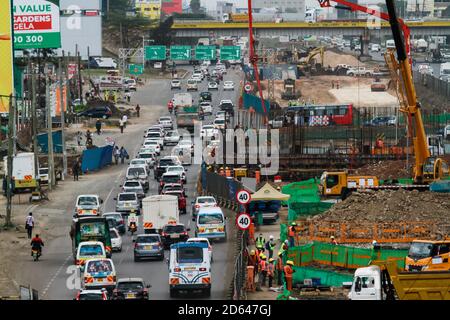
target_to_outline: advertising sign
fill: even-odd
[[[14,49],[30,49],[57,48],[61,47],[60,24],[60,12],[58,6],[48,1],[40,0],[13,0],[13,9]]]
[[[54,117],[59,116],[61,115],[61,111],[60,90],[61,92],[59,85],[52,85],[51,90],[50,98],[51,104],[51,116]],[[64,111],[67,111],[67,96],[66,85],[63,85],[63,99]]]
[[[1,1],[0,4],[0,75],[0,112],[9,112],[9,95],[13,94],[13,64],[12,41],[11,30],[12,32],[11,19],[11,9],[9,1]]]

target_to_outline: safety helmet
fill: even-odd
[[[291,260],[289,260],[285,263],[288,265],[294,265],[294,262]]]
[[[297,225],[296,222],[292,222],[291,225],[292,226],[296,226]]]
[[[376,245],[377,243],[376,239],[375,241],[374,239],[372,242],[372,245]]]
[[[290,241],[286,240],[283,242],[288,245],[290,243],[288,242]]]
[[[336,238],[333,236],[330,237],[331,241],[332,240]]]
[[[267,258],[266,255],[262,254],[261,259],[265,260]]]
[[[269,239],[274,239],[274,237],[275,236],[271,235],[270,234]]]
[[[283,253],[284,252],[278,252],[278,256],[281,257]]]
[[[274,260],[275,259],[271,258],[270,257],[269,262],[273,262]]]
[[[250,255],[255,255],[255,250],[251,250]]]

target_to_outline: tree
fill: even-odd
[[[147,30],[155,26],[159,21],[153,21],[146,17],[139,16],[127,16],[127,12],[133,11],[134,9],[131,5],[131,0],[115,0],[110,2],[110,10],[108,14],[105,18],[105,27],[114,33],[119,35],[122,47],[127,48],[136,47],[142,43],[142,34]]]
[[[157,45],[170,45],[172,41],[172,36],[171,29],[174,22],[174,21],[173,17],[169,17],[164,21],[160,23],[160,25],[150,31],[150,39],[154,40],[154,44]]]
[[[200,12],[200,6],[201,8],[200,0],[191,0],[190,3],[190,7],[193,13],[197,13]]]

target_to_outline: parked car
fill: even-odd
[[[39,179],[40,184],[48,184],[49,180],[49,171],[47,167],[43,167],[45,168],[39,168]]]
[[[112,116],[112,112],[110,108],[106,106],[98,106],[100,107],[95,107],[81,112],[76,115],[80,117],[100,118],[107,119],[111,117]]]
[[[136,237],[134,247],[134,261],[136,262],[141,260],[145,258],[157,258],[160,260],[164,260],[164,248],[162,242],[161,236],[158,234],[141,234]]]
[[[149,295],[148,290],[152,285],[146,285],[142,278],[122,278],[117,281],[116,287],[113,292],[113,299],[119,300],[124,299],[132,299],[149,300]]]

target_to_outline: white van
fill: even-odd
[[[204,207],[199,209],[196,219],[196,226],[195,237],[202,237],[210,239],[214,239],[226,241],[227,237],[226,228],[226,218],[223,213],[222,209],[219,207]]]
[[[78,245],[76,259],[76,265],[80,267],[83,272],[84,268],[87,261],[91,259],[106,258],[106,251],[103,243],[98,241],[86,241],[82,242]]]
[[[172,244],[170,248],[170,257],[168,262],[169,266],[169,283],[170,297],[175,297],[179,291],[192,291],[199,290],[209,297],[211,293],[211,282],[212,284],[211,271],[210,254],[208,251],[208,245],[205,243],[193,243],[186,242],[180,243]]]
[[[86,195],[79,195],[77,198],[75,208],[75,212],[74,212],[76,216],[99,216],[100,214],[101,209],[101,205],[104,201],[97,195],[93,194],[90,194]]]
[[[99,289],[104,288],[110,291],[115,287],[117,279],[115,266],[111,259],[99,258],[101,259],[91,259],[86,262],[83,277],[84,289]]]

